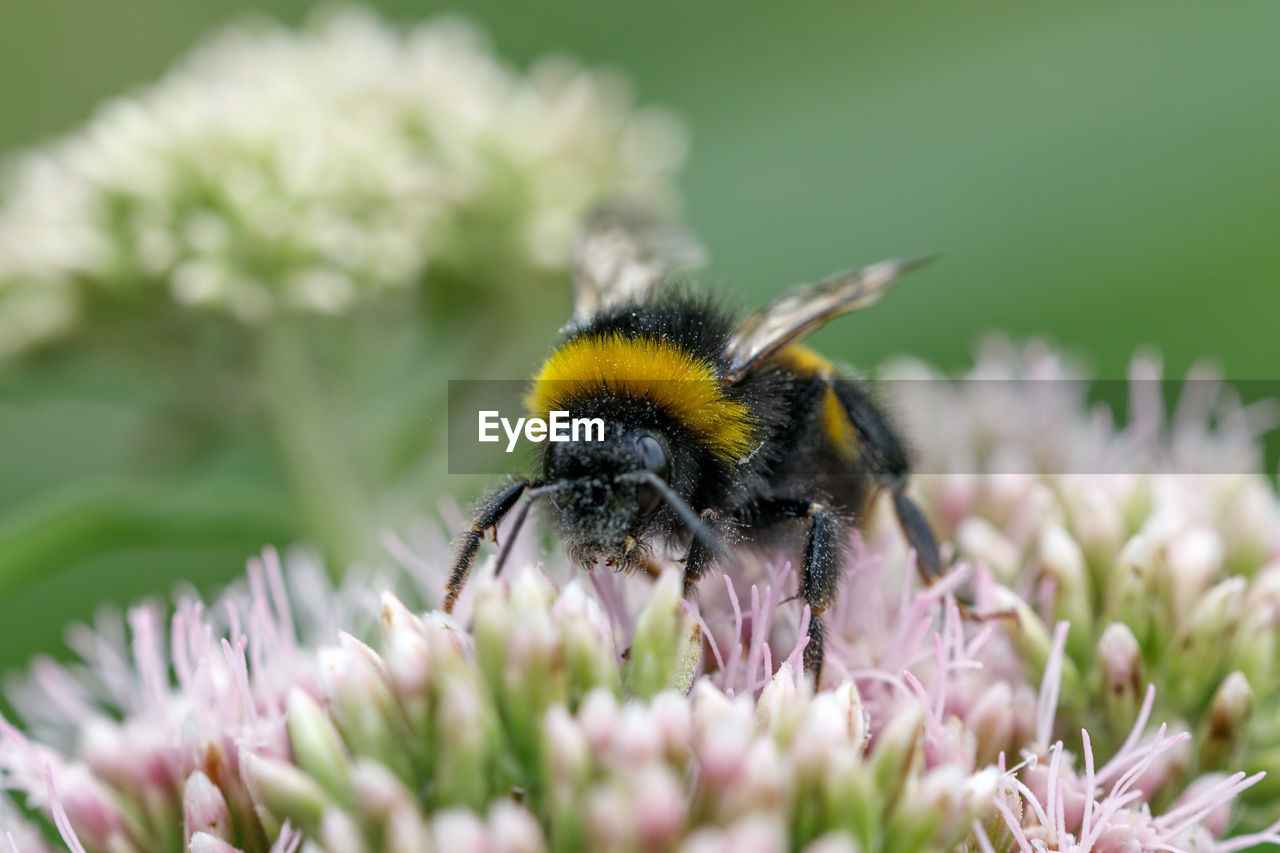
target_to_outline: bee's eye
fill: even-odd
[[[670,459],[664,442],[656,435],[647,431],[637,431],[633,436],[640,469],[653,472],[663,479],[668,479],[670,472]],[[636,500],[642,515],[647,518],[656,511],[661,500],[660,492],[650,483],[642,483],[637,487]]]
[[[638,432],[635,437],[635,444],[641,468],[656,473],[666,481],[670,472],[670,460],[664,444],[657,436],[649,432]]]

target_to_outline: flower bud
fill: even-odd
[[[995,517],[1003,519],[1009,518],[1026,506],[1037,483],[1036,479],[1030,472],[1035,469],[1035,464],[1024,449],[1008,444],[998,443],[991,448],[987,460],[987,472],[991,475],[985,484],[987,499],[990,503],[989,513]]]
[[[1181,633],[1181,654],[1178,658],[1174,684],[1181,688],[1184,697],[1202,700],[1207,697],[1219,672],[1223,669],[1223,659],[1231,636],[1241,615],[1247,582],[1245,578],[1236,576],[1223,581],[1208,591],[1193,607]]]
[[[956,532],[956,540],[960,554],[970,559],[984,563],[1002,584],[1012,583],[1021,568],[1022,560],[1019,550],[995,525],[983,518],[971,517],[961,522]]]
[[[1103,685],[1108,694],[1138,694],[1141,683],[1142,656],[1137,640],[1128,626],[1122,623],[1111,623],[1104,630],[1098,642],[1096,657],[1103,680]]]
[[[622,707],[621,714],[617,720],[611,741],[610,759],[622,768],[633,768],[660,758],[663,751],[662,736],[653,724],[648,707],[635,703],[628,703]]]
[[[592,786],[585,793],[583,800],[583,821],[589,841],[589,849],[610,850],[626,850],[639,848],[636,823],[637,818],[628,793],[618,781],[607,781]]]
[[[619,688],[619,674],[618,660],[611,627],[607,617],[595,600],[586,594],[581,584],[573,580],[563,589],[551,607],[551,618],[560,634],[569,677],[570,702],[576,704],[586,692],[596,687]]]
[[[624,680],[627,691],[633,696],[648,697],[662,690],[675,686],[680,658],[677,650],[685,634],[681,631],[680,620],[684,613],[682,593],[683,582],[679,572],[668,570],[659,578],[647,603],[638,616],[631,648],[624,670]]]
[[[1169,575],[1174,613],[1187,614],[1222,570],[1224,553],[1222,541],[1216,532],[1206,527],[1194,527],[1179,532],[1167,546],[1165,568]]]
[[[79,744],[78,755],[88,766],[94,776],[110,785],[146,796],[166,789],[171,783],[164,735],[153,725],[144,725],[138,720],[127,720],[122,723],[100,717],[95,717],[85,721]]]
[[[1258,610],[1268,613],[1280,612],[1280,562],[1271,562],[1256,571],[1247,594],[1247,609],[1251,612]]]
[[[1104,630],[1098,642],[1096,657],[1101,683],[1102,700],[1108,720],[1113,730],[1120,731],[1132,724],[1144,695],[1143,660],[1137,640],[1128,626],[1123,623],[1111,623]]]
[[[322,649],[319,654],[320,665],[329,701],[329,713],[338,731],[354,753],[378,759],[406,780],[411,780],[413,773],[409,755],[404,746],[406,724],[391,690],[380,657],[370,648],[345,632],[340,634],[340,646],[336,649]]]
[[[1017,618],[1017,629],[1011,632],[1011,638],[1020,653],[1026,668],[1038,678],[1049,664],[1050,653],[1053,648],[1053,638],[1040,616],[1017,594],[1005,587],[996,587],[994,601],[997,610],[1011,612]],[[1079,669],[1070,658],[1063,655],[1060,693],[1065,697],[1076,695],[1080,684]]]
[[[671,688],[681,694],[688,692],[692,685],[702,661],[703,637],[701,624],[695,619],[685,616],[681,621],[681,630],[676,653],[675,664],[671,680]]]
[[[693,742],[693,723],[690,704],[685,696],[673,691],[665,691],[650,699],[650,723],[661,737],[663,755],[668,762],[675,763],[686,761]]]
[[[966,812],[968,819],[985,820],[993,813],[995,799],[999,793],[1002,780],[999,770],[993,766],[988,766],[969,777],[965,785]]]
[[[789,663],[784,662],[762,690],[756,705],[756,724],[762,730],[771,732],[777,737],[785,741],[790,739],[791,734],[800,721],[806,703],[800,700],[806,696],[801,687],[808,682],[797,683],[795,672]]]
[[[969,775],[957,766],[948,764],[925,774],[910,797],[901,799],[889,817],[888,834],[895,849],[912,850],[940,849],[949,845],[935,843],[935,839],[949,839],[970,823],[968,811],[967,786]]]
[[[727,830],[724,837],[725,845],[723,849],[732,853],[782,853],[788,849],[787,836],[787,829],[781,816],[775,813],[748,815],[732,824]]]
[[[829,758],[835,750],[847,749],[860,756],[866,744],[868,728],[866,713],[854,682],[847,682],[835,691],[818,693],[810,700],[804,720],[797,729],[790,746],[790,753],[797,773],[818,780],[824,775]]]
[[[383,847],[384,853],[431,853],[436,849],[431,829],[416,808],[408,805],[396,809],[388,818],[385,826]]]
[[[969,709],[965,722],[975,738],[976,762],[981,765],[993,762],[1000,752],[1009,748],[1014,731],[1013,702],[1013,691],[1007,681],[997,681],[987,687]]]
[[[1255,610],[1247,602],[1233,639],[1230,659],[1246,676],[1251,684],[1268,685],[1277,683],[1277,677],[1280,673],[1280,662],[1276,659],[1280,651],[1276,629],[1271,621],[1273,617],[1271,612]]]
[[[1053,612],[1055,621],[1066,619],[1077,629],[1070,634],[1075,639],[1077,648],[1068,648],[1068,654],[1075,659],[1084,659],[1088,656],[1087,639],[1092,636],[1093,612],[1092,602],[1093,596],[1083,554],[1078,545],[1060,524],[1052,523],[1041,529],[1038,546],[1039,558],[1047,574],[1056,581],[1056,599]]]
[[[287,819],[304,832],[310,834],[318,830],[323,813],[334,805],[321,786],[302,770],[286,762],[261,756],[242,748],[240,755],[241,773],[254,801],[280,823]]]
[[[1151,580],[1154,546],[1149,537],[1139,534],[1127,542],[1115,563],[1112,573],[1104,588],[1103,618],[1109,622],[1119,622],[1128,626],[1141,645],[1148,637],[1154,616]]]
[[[1063,496],[1071,522],[1072,534],[1087,556],[1086,564],[1106,566],[1123,546],[1127,535],[1126,522],[1114,496],[1106,489],[1089,478],[1070,478],[1063,490]],[[1094,584],[1102,584],[1106,579],[1094,576]]]
[[[861,853],[861,849],[857,844],[848,834],[841,832],[828,832],[813,841],[803,848],[803,853]]]
[[[750,700],[745,697],[729,698],[704,678],[695,684],[693,692],[693,714],[695,737],[695,754],[700,765],[701,781],[716,791],[732,785],[741,770],[745,753],[754,735],[753,709]]]
[[[71,824],[86,846],[91,849],[107,849],[113,844],[122,843],[131,828],[137,837],[145,837],[143,833],[137,832],[136,819],[132,820],[130,814],[118,807],[110,790],[90,774],[84,764],[68,764],[61,767],[54,773],[56,780],[54,788]]]
[[[923,736],[924,712],[917,702],[908,702],[890,717],[877,735],[868,759],[874,774],[876,785],[886,807],[886,813],[894,808],[909,777],[917,770],[923,757],[921,742]]]
[[[345,805],[350,802],[352,794],[346,751],[340,736],[328,716],[312,698],[298,687],[290,689],[287,700],[286,726],[294,758],[300,768],[309,774],[338,802]]]
[[[878,788],[874,770],[858,756],[846,751],[841,751],[832,756],[821,795],[827,824],[850,833],[854,838],[869,846],[879,843],[883,836],[885,813],[883,794]],[[793,774],[789,772],[784,775],[790,784]],[[859,808],[849,808],[850,803],[859,803]]]
[[[577,721],[562,706],[553,706],[543,717],[542,780],[549,816],[548,831],[554,847],[568,849],[582,847],[585,843],[580,806],[580,794],[587,786],[592,770],[592,748]],[[600,694],[609,696],[612,701],[612,695],[600,690]]]
[[[568,785],[575,788],[586,779],[591,763],[591,749],[586,738],[576,722],[563,707],[556,706],[549,709],[544,718],[544,754],[549,785]]]
[[[452,617],[439,611],[430,611],[423,616],[421,620],[428,643],[433,655],[433,664],[437,670],[451,670],[458,667],[465,667],[471,665],[474,642],[469,634],[464,631]]]
[[[722,795],[716,816],[719,821],[759,813],[773,813],[784,811],[792,800],[797,778],[773,739],[760,736],[750,743],[743,758],[740,770],[733,783]]]
[[[226,801],[222,793],[203,772],[196,771],[187,778],[183,788],[183,804],[184,838],[190,840],[198,832],[218,839],[229,840],[232,829],[231,818]]]
[[[355,813],[364,821],[383,822],[400,809],[417,807],[413,796],[400,779],[379,762],[367,759],[357,759],[350,771],[350,779],[353,793]]]
[[[1254,707],[1254,692],[1247,678],[1239,671],[1234,671],[1227,676],[1218,687],[1211,704],[1207,722],[1204,727],[1200,744],[1201,766],[1208,768],[1224,768],[1235,765],[1246,742],[1248,730]]]
[[[383,592],[380,609],[380,622],[382,634],[382,649],[387,675],[416,740],[424,738],[430,726],[430,684],[433,671],[432,655],[426,631],[422,621],[389,592]]]
[[[555,592],[545,575],[532,568],[515,574],[507,593],[503,584],[495,582],[482,587],[477,593],[473,631],[476,639],[476,654],[489,689],[502,709],[503,722],[509,730],[520,754],[533,762],[542,714],[549,705],[568,702],[568,672],[563,664],[558,626],[553,623],[549,607]]]
[[[223,839],[211,834],[203,832],[198,832],[191,836],[187,846],[188,853],[242,853],[242,851]]]
[[[442,851],[486,851],[490,849],[488,830],[482,821],[473,813],[464,809],[451,808],[437,813],[431,821],[431,831],[434,843],[433,847]]]
[[[488,696],[477,678],[459,672],[442,681],[437,713],[435,718],[437,753],[434,773],[440,802],[464,804],[474,809],[482,809],[489,797],[490,764],[500,738],[495,713]]]
[[[631,798],[635,812],[634,817],[637,838],[642,849],[664,849],[674,845],[678,841],[687,816],[688,801],[681,782],[666,765],[656,762],[649,762],[637,770],[631,777]]]
[[[1263,561],[1273,547],[1274,533],[1280,521],[1280,508],[1277,504],[1273,487],[1264,476],[1247,476],[1231,497],[1229,507],[1223,512],[1220,529],[1230,565],[1241,571],[1247,571]]]
[[[360,828],[350,815],[337,809],[331,809],[322,816],[319,834],[319,838],[325,850],[346,853],[366,853],[367,849]]]
[[[546,848],[541,827],[527,809],[509,800],[500,800],[489,808],[488,821],[492,853],[540,853]]]

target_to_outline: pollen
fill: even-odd
[[[631,337],[614,332],[581,337],[567,343],[551,355],[534,378],[526,403],[533,413],[544,413],[556,409],[573,410],[573,402],[605,391],[648,400],[690,431],[715,457],[732,463],[748,455],[755,445],[756,420],[747,404],[726,395],[724,383],[713,363],[674,343],[657,337]]]

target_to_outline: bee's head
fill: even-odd
[[[607,425],[603,440],[548,442],[543,458],[545,482],[559,484],[549,499],[561,535],[569,545],[573,559],[589,567],[600,559],[619,568],[632,568],[644,553],[644,544],[661,524],[665,504],[671,499],[672,450],[668,439],[659,429],[629,427],[616,423]]]

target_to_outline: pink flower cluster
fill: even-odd
[[[764,850],[1235,851],[1280,840],[1279,767],[1280,500],[1256,468],[1256,411],[1228,399],[1179,414],[1171,431],[1143,406],[1118,430],[1087,409],[1056,358],[1035,347],[986,351],[978,375],[1047,376],[1038,408],[1015,406],[1005,383],[943,383],[949,415],[917,486],[924,506],[948,540],[951,572],[924,589],[892,517],[873,516],[853,538],[842,591],[826,615],[830,634],[823,684],[815,686],[799,671],[808,613],[794,595],[793,567],[782,557],[762,557],[703,584],[696,602],[683,601],[675,569],[657,580],[593,573],[586,585],[561,555],[540,558],[532,536],[518,546],[505,578],[483,566],[450,617],[432,610],[448,559],[445,538],[432,527],[385,539],[398,568],[377,576],[353,570],[336,590],[305,554],[251,561],[247,580],[210,606],[184,594],[168,619],[152,605],[69,632],[78,663],[35,662],[10,697],[23,722],[0,724],[0,802],[0,822],[14,851],[46,851],[51,831],[72,851],[384,851],[445,849]],[[1126,446],[1143,446],[1143,462],[1114,475],[1087,471]],[[934,398],[903,402],[904,417],[927,421]]]

